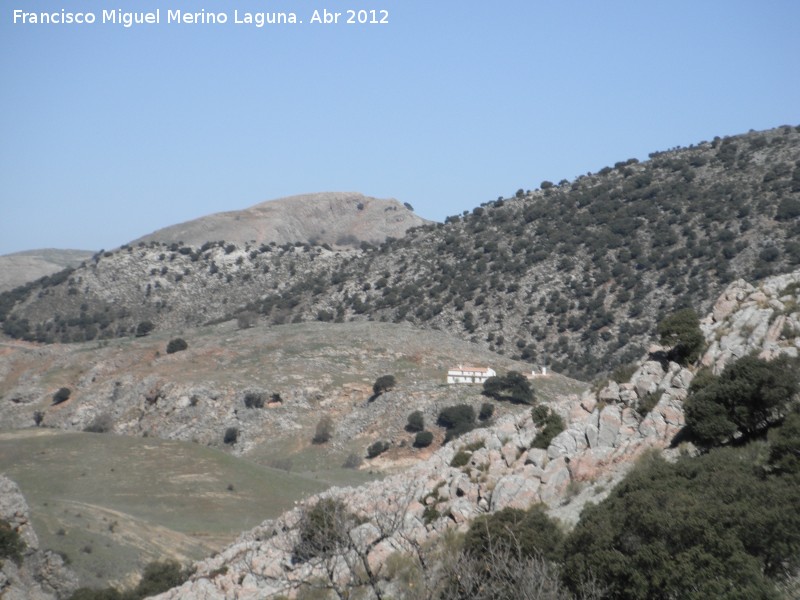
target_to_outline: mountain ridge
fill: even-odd
[[[647,346],[656,322],[669,311],[689,305],[704,313],[727,284],[740,276],[755,281],[800,265],[800,128],[785,126],[652,154],[649,161],[626,160],[570,182],[543,182],[537,192],[518,191],[514,198],[490,202],[440,223],[410,228],[404,237],[341,252],[298,242],[283,246],[205,242],[201,247],[141,242],[101,256],[63,281],[0,296],[0,320],[7,335],[42,341],[67,341],[132,335],[143,321],[160,329],[234,318],[243,311],[261,314],[268,322],[369,320],[404,321],[421,328],[440,328],[514,359],[549,365],[582,380],[635,359]]]

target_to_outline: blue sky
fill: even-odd
[[[656,2],[568,0],[539,1],[409,0],[205,0],[7,0],[0,16],[0,254],[42,247],[110,249],[159,228],[213,212],[243,208],[268,199],[317,191],[355,191],[411,203],[421,216],[438,221],[521,188],[535,189],[543,179],[558,181],[657,150],[785,124],[800,125],[800,4],[794,0],[759,2],[724,0]],[[389,11],[388,25],[313,25],[308,22],[314,9],[345,12],[348,7]],[[13,25],[13,9],[29,11],[92,11],[99,16],[95,25]],[[234,11],[295,11],[304,24],[256,27],[232,24]],[[162,9],[162,24],[131,27],[98,23],[103,8],[139,11]],[[227,12],[227,25],[166,25],[166,9],[202,10]]]

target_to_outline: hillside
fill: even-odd
[[[77,267],[82,262],[91,258],[93,252],[80,250],[41,249],[21,252],[0,256],[0,292],[4,292],[34,281],[43,277],[51,275],[70,267]]]
[[[289,509],[294,502],[331,485],[358,485],[425,460],[441,442],[445,432],[434,424],[442,408],[464,402],[478,409],[486,400],[479,386],[449,386],[443,382],[447,369],[461,362],[492,365],[499,372],[526,367],[441,332],[416,330],[406,325],[383,323],[309,323],[239,329],[233,321],[179,332],[189,348],[166,355],[170,335],[154,333],[146,337],[43,346],[22,342],[0,343],[0,470],[16,481],[26,496],[43,546],[67,554],[83,585],[129,584],[148,561],[174,558],[184,562],[208,556],[243,530]],[[584,384],[553,374],[537,379],[537,398],[547,401],[586,389]],[[435,440],[431,448],[413,448],[415,434],[405,430],[411,412],[420,411]],[[396,376],[396,387],[373,398],[373,381],[385,374]],[[331,419],[330,440],[319,445],[312,442],[322,417]],[[366,457],[367,447],[380,439],[389,448],[374,460]],[[526,411],[524,406],[497,404],[497,417]],[[56,404],[54,394],[64,387],[70,390],[69,398]]]
[[[98,587],[109,583],[130,584],[149,561],[171,558],[184,563],[203,558],[231,543],[242,529],[257,525],[265,518],[273,518],[290,509],[296,500],[323,490],[326,486],[309,478],[267,468],[194,444],[132,437],[56,431],[52,429],[31,429],[0,433],[0,472],[13,479],[25,495],[41,547],[64,555],[83,586]]]
[[[514,198],[492,202],[440,224],[412,228],[404,237],[373,247],[336,252],[321,246],[217,243],[193,245],[144,243],[103,254],[61,281],[48,281],[0,296],[0,315],[6,335],[51,343],[132,335],[143,322],[161,331],[233,317],[246,307],[265,315],[269,322],[381,320],[446,331],[516,360],[550,364],[557,370],[585,380],[638,357],[650,341],[656,320],[674,308],[689,305],[703,313],[727,284],[739,276],[757,282],[800,262],[800,133],[789,126],[653,153],[647,162],[623,161],[571,182],[543,183],[536,192],[518,191]]]
[[[48,427],[77,431],[89,430],[194,442],[245,456],[257,462],[294,471],[314,472],[321,479],[337,483],[361,481],[358,471],[340,468],[349,456],[363,457],[367,446],[379,439],[388,441],[393,448],[379,463],[391,468],[385,457],[416,460],[425,454],[409,447],[414,436],[404,430],[410,412],[421,409],[430,425],[443,406],[466,402],[478,406],[484,401],[479,386],[449,386],[444,383],[447,369],[459,363],[491,365],[499,372],[526,366],[437,331],[418,331],[408,326],[385,323],[312,323],[240,329],[232,322],[180,332],[189,349],[171,354],[164,353],[171,336],[156,334],[141,338],[46,346],[15,343],[0,345],[0,422],[6,428]],[[545,399],[586,389],[584,384],[556,375],[541,380],[539,396]],[[312,445],[316,426],[323,415],[332,418],[333,430],[329,443]],[[373,399],[372,387],[378,376],[394,374],[397,387]],[[62,387],[71,390],[68,400],[56,404],[54,394]],[[225,442],[227,430],[236,429],[236,440]],[[497,414],[516,409],[502,406]]]
[[[564,598],[739,597],[795,598],[800,587],[800,523],[796,511],[800,462],[790,457],[800,443],[800,387],[796,371],[800,345],[800,270],[768,279],[756,287],[740,279],[729,285],[700,324],[705,351],[698,363],[682,366],[666,359],[666,348],[656,347],[639,359],[627,378],[607,381],[595,390],[554,399],[548,406],[562,415],[566,426],[544,449],[534,442],[546,427],[533,411],[509,414],[446,445],[408,471],[358,488],[332,489],[251,530],[218,555],[201,562],[188,582],[159,598],[257,598],[334,592],[343,597],[454,598],[474,596],[453,593],[448,574],[464,586],[479,573],[498,572],[517,585],[505,596],[492,595],[493,577],[472,580],[484,598]],[[684,430],[689,421],[685,407],[743,357],[782,361],[794,367],[782,417],[773,420],[771,433],[718,449],[695,447]],[[558,521],[554,531],[572,531],[565,536],[566,555],[548,560],[563,560],[570,594],[559,583],[560,574],[544,570],[541,561],[520,562],[519,555],[531,551],[515,546],[495,562],[501,536],[509,536],[518,544],[532,538],[542,545],[541,520],[527,521],[521,511],[538,513],[537,505]],[[458,563],[458,549],[469,543],[473,522],[484,531],[495,517],[498,529],[474,562]],[[319,506],[338,509],[329,525],[309,520]],[[330,546],[308,546],[311,530],[329,536]],[[753,401],[775,387],[777,373],[773,370]],[[569,581],[577,573],[591,575],[591,581]],[[739,385],[754,374],[739,372]],[[778,469],[775,458],[790,455]]]
[[[395,200],[381,200],[350,192],[327,192],[301,195],[263,202],[246,209],[213,214],[164,228],[135,240],[131,244],[155,242],[169,244],[176,243],[198,246],[210,241],[224,240],[241,246],[251,242],[256,245],[273,243],[281,245],[295,242],[357,247],[361,242],[376,244],[384,241],[389,237],[402,237],[408,228],[422,225],[428,222],[413,213],[411,209]]]
[[[447,220],[447,224],[411,230],[406,237],[342,261],[324,286],[307,277],[256,305],[270,319],[375,319],[409,322],[419,327],[443,329],[518,360],[552,364],[554,369],[584,379],[637,358],[650,341],[655,323],[669,311],[686,305],[705,313],[727,284],[740,276],[754,282],[800,265],[800,128],[782,128],[701,143],[693,147],[653,153],[649,162],[625,161],[570,182],[543,182],[538,192],[518,191],[515,198],[493,202]]]

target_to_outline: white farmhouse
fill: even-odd
[[[466,383],[484,383],[489,377],[496,376],[496,372],[489,367],[483,367],[463,366],[459,366],[448,370],[447,379],[447,384]]]

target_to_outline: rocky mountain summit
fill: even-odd
[[[243,210],[217,213],[164,228],[135,240],[129,244],[158,242],[166,244],[179,243],[183,245],[198,246],[210,241],[223,240],[240,245],[251,243],[256,245],[274,243],[278,245],[300,243],[325,244],[333,246],[357,246],[362,242],[378,244],[390,237],[402,237],[407,229],[429,223],[412,212],[410,207],[393,199],[383,200],[352,192],[327,192],[301,195],[263,202]]]
[[[31,524],[29,508],[16,483],[0,474],[0,521],[6,522],[18,535],[24,545],[20,561],[8,559],[0,560],[0,597],[6,600],[55,600],[66,597],[77,589],[78,585],[77,577],[66,567],[61,556],[51,551],[40,549],[38,537]]]
[[[682,406],[697,367],[687,368],[666,360],[665,349],[653,346],[627,381],[610,381],[595,391],[563,397],[549,404],[566,419],[567,427],[543,450],[531,446],[541,427],[527,414],[507,415],[490,427],[470,432],[438,450],[431,458],[404,473],[359,488],[333,489],[246,533],[219,555],[197,564],[197,571],[185,585],[159,596],[162,600],[184,598],[243,599],[295,594],[302,587],[316,584],[327,589],[345,589],[353,580],[365,597],[387,597],[400,592],[396,556],[423,557],[426,548],[451,530],[465,530],[474,518],[509,507],[525,508],[543,502],[550,513],[566,523],[574,523],[585,503],[602,499],[642,453],[653,448],[673,456],[679,449],[671,448],[684,423]],[[702,324],[708,348],[700,363],[718,371],[735,358],[755,352],[769,358],[782,354],[796,357],[800,348],[800,271],[767,279],[757,287],[740,280],[731,283]],[[332,499],[343,502],[357,517],[346,535],[349,542],[341,553],[325,561],[296,561],[302,540],[303,520],[314,505]]]

